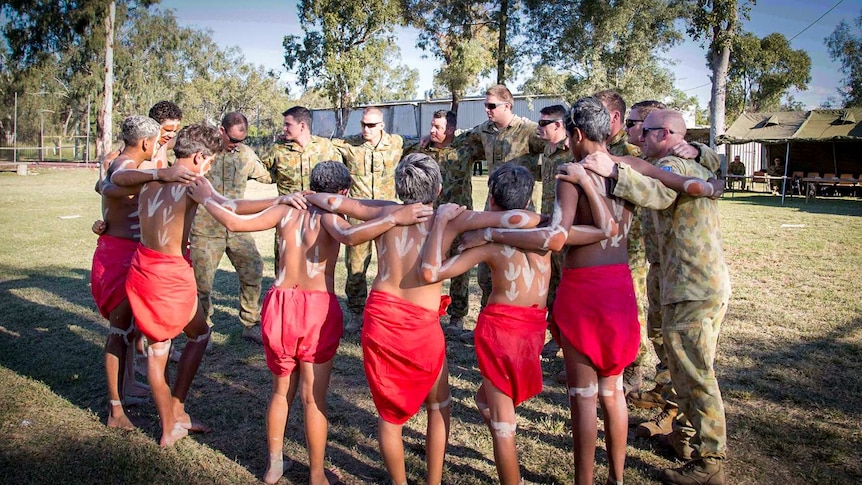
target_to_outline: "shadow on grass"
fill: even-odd
[[[721,200],[735,204],[741,204],[780,208],[782,207],[815,214],[823,214],[842,215],[862,217],[862,199],[819,197],[806,202],[804,197],[796,196],[786,197],[782,206],[781,197],[768,194],[745,193],[731,198],[727,193]]]

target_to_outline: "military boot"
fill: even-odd
[[[723,485],[726,483],[725,474],[723,468],[723,459],[708,457],[691,461],[682,467],[675,469],[665,469],[660,473],[660,478],[663,483],[673,485]]]
[[[642,367],[636,364],[632,364],[624,369],[623,376],[623,387],[624,395],[628,395],[631,393],[635,393],[639,392],[642,382]]]
[[[659,443],[673,450],[676,457],[683,461],[687,461],[692,460],[695,450],[691,443],[691,437],[683,434],[678,429],[669,434],[657,436]]]
[[[639,425],[636,429],[636,435],[639,437],[650,438],[662,435],[669,435],[673,430],[673,421],[679,412],[677,407],[666,404],[662,411],[649,420]]]
[[[644,409],[662,408],[668,403],[662,398],[661,393],[663,387],[661,384],[657,384],[652,390],[643,390],[636,392],[632,392],[626,395],[627,401],[630,404],[636,407]]]

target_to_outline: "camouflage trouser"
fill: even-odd
[[[211,296],[215,275],[220,261],[225,252],[236,270],[240,283],[240,304],[239,313],[240,321],[244,327],[252,327],[260,323],[260,300],[263,263],[252,236],[248,234],[237,234],[227,238],[214,238],[191,235],[191,257],[193,264],[199,300],[207,317],[207,322],[211,327],[213,311]]]
[[[656,369],[655,383],[664,386],[663,393],[667,392],[674,402],[670,373],[667,366],[667,361],[662,336],[662,310],[660,289],[661,269],[659,263],[649,263],[649,268],[646,279],[646,284],[648,305],[646,318],[647,326],[646,333],[658,358]]]
[[[347,271],[347,277],[345,285],[345,292],[347,299],[347,307],[353,314],[358,315],[362,314],[368,296],[366,275],[371,259],[373,242],[369,242],[364,243],[353,246],[347,246],[345,254],[345,263]],[[351,225],[357,222],[351,219]]]
[[[724,458],[726,453],[726,424],[723,403],[714,368],[714,364],[721,325],[727,310],[727,298],[701,301],[688,301],[662,306],[663,319],[662,332],[670,371],[681,413],[677,416],[674,426],[675,432],[691,437],[691,443],[700,457]]]
[[[641,325],[641,340],[638,352],[636,358],[630,367],[641,366],[649,351],[646,336],[648,334],[647,325],[647,292],[646,281],[647,263],[645,258],[645,254],[642,249],[641,251],[630,251],[628,257],[628,263],[632,276],[638,309],[638,318]]]
[[[447,313],[452,317],[464,318],[468,313],[469,309],[469,280],[470,272],[469,271],[451,279],[450,282],[449,294],[452,300],[448,308]],[[457,248],[460,240],[460,235],[453,242],[448,256],[451,257],[458,253]]]

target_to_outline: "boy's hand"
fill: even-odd
[[[603,177],[610,177],[613,171],[615,164],[608,154],[603,152],[597,152],[589,155],[582,160],[583,167]]]
[[[102,235],[105,231],[107,228],[106,223],[102,220],[97,220],[93,223],[92,230],[96,235]]]
[[[203,177],[199,177],[189,184],[188,191],[189,196],[196,202],[200,204],[203,204],[205,200],[212,197],[213,187],[207,179]]]
[[[587,180],[587,174],[583,165],[576,163],[565,163],[560,166],[556,178],[580,185]]]
[[[713,199],[719,199],[723,195],[725,188],[725,184],[723,179],[717,178],[711,178],[706,181],[713,186],[713,192],[710,198]]]
[[[288,205],[301,210],[307,210],[307,203],[305,195],[309,195],[315,193],[312,191],[304,191],[302,192],[293,193],[279,197],[278,203]]]
[[[442,222],[449,222],[457,217],[466,210],[467,207],[452,203],[446,203],[439,206],[436,212],[436,218]]]
[[[434,212],[432,207],[419,203],[412,204],[400,207],[392,212],[391,215],[394,218],[396,225],[403,226],[413,225],[418,223],[427,221]]]
[[[159,169],[157,171],[158,180],[165,182],[179,182],[184,184],[188,184],[194,181],[198,178],[196,174],[187,168],[187,167],[175,164],[172,167]]]
[[[463,251],[486,244],[488,242],[484,236],[484,230],[480,229],[476,229],[462,233],[458,249],[459,251]]]
[[[680,158],[693,160],[697,158],[700,154],[698,149],[687,142],[681,141],[673,146],[670,153],[675,156]]]

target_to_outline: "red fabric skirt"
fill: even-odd
[[[516,406],[541,392],[542,388],[542,372],[540,360],[547,324],[547,309],[499,304],[489,304],[479,314],[474,335],[475,348],[481,374],[505,394],[511,398]]]
[[[288,376],[295,368],[298,361],[317,363],[327,362],[335,356],[343,331],[343,314],[336,296],[330,292],[301,290],[296,288],[284,289],[273,287],[267,292],[263,302],[261,326],[267,365],[275,376]]]
[[[103,317],[108,318],[110,313],[127,297],[125,285],[132,258],[139,244],[137,240],[128,239],[107,235],[101,235],[98,240],[96,249],[94,253],[91,271],[91,291],[100,313]]]
[[[600,376],[605,377],[621,374],[626,366],[635,360],[640,343],[640,328],[637,305],[630,271],[627,264],[616,264],[563,270],[553,309],[554,325],[551,330],[558,341],[560,336],[591,361]]]
[[[140,245],[132,260],[126,283],[126,289],[129,301],[136,319],[136,325],[151,342],[165,341],[178,336],[193,318],[198,305],[197,292],[193,268],[189,260],[181,256],[168,255]]]
[[[445,340],[439,321],[440,311],[429,310],[381,291],[372,290],[366,302],[361,340],[363,351],[364,368],[374,403],[382,419],[393,424],[402,424],[418,412],[440,374],[445,358]],[[445,303],[441,308],[445,314]]]

